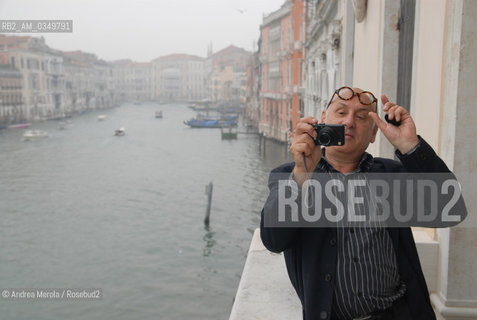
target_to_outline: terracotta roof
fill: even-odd
[[[154,60],[190,60],[201,61],[205,61],[205,58],[193,55],[180,53],[174,53],[176,54],[171,54],[164,56],[162,56]]]
[[[152,63],[150,62],[133,62],[132,60],[128,59],[121,59],[123,60],[118,60],[110,62],[109,63],[113,66],[132,67],[152,67]]]
[[[216,57],[225,56],[223,55],[228,55],[231,53],[247,55],[250,55],[251,53],[251,52],[233,45],[229,45],[229,46],[215,53],[211,56],[213,60]]]
[[[26,42],[32,38],[31,36],[8,36],[1,34],[0,35],[0,44],[10,46],[15,45]]]

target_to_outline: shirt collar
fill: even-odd
[[[352,173],[365,172],[369,172],[374,162],[374,159],[372,155],[366,152],[364,152],[362,156],[356,169],[351,172]],[[319,163],[318,162],[317,168],[325,172],[340,172],[334,168],[325,158],[325,153],[326,148],[322,147],[322,156]]]

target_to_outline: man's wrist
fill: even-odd
[[[307,174],[305,169],[302,170],[298,169],[295,167],[292,172],[291,177],[291,178],[297,182],[300,187],[304,182],[306,179],[306,174]]]
[[[407,143],[400,146],[396,149],[400,152],[400,154],[404,155],[416,149],[419,144],[420,140],[416,135],[416,138],[411,141],[407,142]]]
[[[417,142],[414,142],[410,143],[405,147],[400,148],[396,149],[396,155],[400,156],[404,156],[412,154],[421,144],[421,139],[418,135],[417,137]],[[404,151],[406,152],[403,152]]]

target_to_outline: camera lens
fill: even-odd
[[[330,145],[333,140],[335,137],[336,136],[333,130],[329,128],[323,128],[319,133],[317,139],[320,145],[324,145],[325,146]]]
[[[329,145],[331,141],[331,137],[327,133],[323,133],[318,136],[318,141],[320,145]]]

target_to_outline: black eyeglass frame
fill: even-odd
[[[372,92],[368,91],[364,91],[359,93],[356,92],[351,88],[347,86],[343,86],[338,89],[336,89],[331,97],[331,98],[325,109],[326,110],[328,109],[333,99],[335,94],[341,99],[346,101],[351,99],[355,96],[357,96],[360,103],[364,105],[370,105],[376,102],[376,106],[375,111],[377,111],[377,99]],[[373,98],[373,101],[369,103],[363,103],[361,100],[361,95],[366,93],[370,94]],[[342,89],[348,89],[354,94],[349,98],[347,99],[342,97],[339,93]]]

